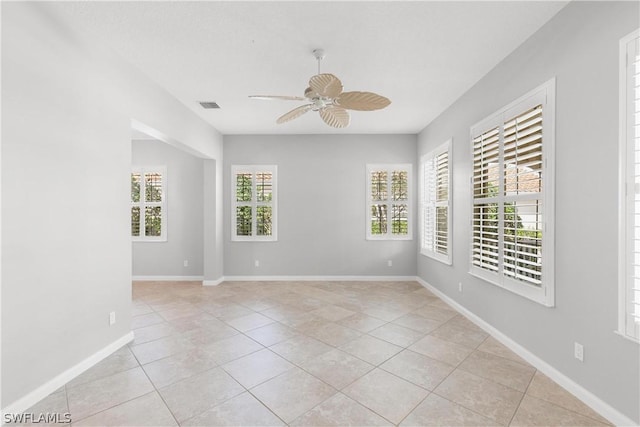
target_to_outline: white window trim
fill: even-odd
[[[140,203],[131,202],[131,207],[140,206],[140,236],[132,236],[132,241],[137,242],[167,242],[168,217],[167,206],[168,185],[167,170],[166,166],[136,166],[132,166],[131,173],[137,173],[141,174]],[[162,215],[161,222],[162,220],[161,236],[144,236],[145,228],[145,206],[161,206]],[[145,197],[146,187],[144,179],[145,173],[158,173],[162,175],[162,200],[160,203],[156,202],[146,202]]]
[[[277,203],[278,188],[277,165],[231,165],[231,191],[230,195],[231,203],[231,241],[238,242],[273,242],[277,241],[278,222]],[[238,205],[251,205],[252,211],[252,234],[257,230],[256,223],[257,219],[256,210],[257,206],[272,206],[272,235],[268,236],[259,236],[255,235],[247,236],[238,236],[236,226],[236,209]],[[251,202],[237,202],[235,195],[236,189],[236,173],[251,173],[255,179],[255,174],[261,172],[272,172],[272,201],[267,203],[265,202],[258,202],[255,196],[256,192],[256,180],[252,178],[252,198]]]
[[[420,253],[425,256],[432,258],[448,265],[452,265],[452,196],[451,192],[452,186],[452,175],[451,170],[452,160],[451,155],[452,139],[449,139],[443,144],[423,155],[420,160],[420,177],[419,181],[420,201]],[[442,254],[425,247],[423,242],[425,222],[427,198],[425,184],[425,163],[432,160],[442,154],[443,152],[447,152],[448,164],[448,192],[447,190],[448,197],[446,204],[448,209],[447,216],[447,255]],[[434,227],[435,225],[435,217],[434,219]]]
[[[628,211],[630,202],[628,194],[632,194],[635,184],[630,176],[630,169],[633,170],[633,153],[628,153],[629,147],[629,133],[633,124],[628,121],[627,84],[628,79],[627,68],[627,44],[640,37],[640,28],[620,40],[619,58],[619,213],[618,230],[619,234],[618,279],[618,326],[615,332],[621,336],[634,342],[640,342],[640,338],[636,336],[639,326],[635,326],[635,332],[628,324],[629,286],[627,272],[629,256],[628,249],[629,239],[633,234],[628,223]]]
[[[367,164],[366,167],[366,217],[366,240],[413,240],[413,191],[412,164],[397,164]],[[386,235],[375,235],[371,234],[371,205],[386,201],[377,201],[375,202],[371,200],[371,172],[377,170],[385,170],[389,172],[395,170],[406,170],[408,187],[407,192],[408,198],[406,202],[408,211],[407,214],[407,235],[396,235],[392,234],[392,227],[388,226]],[[389,206],[387,219],[390,225],[391,205],[393,202],[391,199],[391,187],[389,183],[388,190],[388,197],[386,202]],[[388,173],[389,181],[391,175]]]
[[[470,141],[483,132],[502,125],[506,120],[541,103],[543,104],[543,185],[541,197],[544,214],[542,224],[543,237],[542,242],[543,251],[542,256],[542,283],[540,287],[536,287],[500,274],[491,272],[473,265],[473,237],[470,242],[469,274],[548,307],[553,307],[555,303],[555,202],[555,103],[556,81],[555,77],[517,99],[490,116],[472,126],[470,132]],[[471,173],[470,182],[470,232],[473,233],[473,212],[474,208],[473,183],[473,173]],[[471,157],[473,160],[473,144],[470,142]]]

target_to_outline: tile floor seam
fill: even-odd
[[[289,372],[294,368],[290,368],[270,378],[268,378],[263,381],[252,386],[248,388],[242,384],[229,372],[224,368],[224,365],[240,359],[246,356],[239,357],[240,358],[227,362],[223,365],[217,365],[222,369],[231,377],[248,391],[276,378],[277,378]],[[270,349],[265,347],[264,349],[271,351],[276,355],[291,364],[295,367],[302,368]],[[246,355],[248,356],[262,350],[257,351]]]
[[[378,367],[374,366],[366,372],[358,377],[348,384],[339,389],[305,369],[304,367],[299,365],[295,365],[293,362],[289,361],[291,363],[308,374],[336,390],[338,392],[340,392],[344,389],[372,371]],[[328,352],[319,355],[309,360],[309,362],[312,361]],[[336,350],[343,351],[338,348],[334,348]],[[349,353],[345,353],[349,355]],[[366,363],[371,364],[367,362]],[[354,357],[356,356],[351,356]],[[326,399],[327,400],[330,398]]]
[[[223,400],[222,400],[214,405],[208,407],[201,412],[199,412],[188,418],[182,421],[185,423],[190,420],[196,417],[200,416],[209,411],[235,398],[246,392],[250,391],[240,383],[233,377],[228,373],[221,368],[221,366],[216,367],[208,370],[220,369],[243,389],[242,391]],[[182,425],[174,415],[178,426]],[[164,403],[164,399],[161,393],[158,390],[158,392]],[[173,384],[183,381],[183,379],[174,383]],[[168,406],[165,401],[165,405]]]
[[[504,424],[505,426],[509,426],[516,414],[523,399],[524,399],[525,393],[511,388],[502,384],[496,382],[482,377],[476,374],[467,371],[463,369],[460,369],[463,371],[477,377],[490,382],[491,383],[499,386],[503,386],[515,391],[521,394],[519,401],[514,410],[513,414],[512,414],[508,423]],[[489,418],[497,423],[502,424],[499,420],[484,414],[478,414],[486,418]],[[463,407],[476,413],[478,412],[461,403],[454,402]],[[473,353],[471,353],[459,364],[461,364]],[[451,374],[457,370],[458,370],[460,365],[450,373]],[[530,381],[532,381],[533,375]],[[439,395],[437,396],[444,397]]]
[[[548,400],[544,398],[525,393],[523,397],[527,396],[532,398],[541,400],[556,407],[580,416],[588,418],[600,424],[605,424],[600,420],[596,419],[586,414],[578,412],[572,409],[558,404],[554,402]],[[614,425],[610,423],[607,419],[607,423],[610,425]],[[583,404],[585,402],[579,401]],[[600,415],[605,419],[604,416]]]
[[[64,387],[65,398],[67,407],[67,410],[70,415],[71,420],[73,417],[72,413],[71,415],[71,410],[69,404],[69,400],[68,393],[67,389],[66,384],[62,387]]]
[[[147,395],[155,392],[155,388],[154,391],[150,391],[141,395],[136,396],[122,401],[118,403],[108,407],[84,416],[79,419],[74,421],[75,422],[85,420],[96,415],[112,409]],[[73,414],[71,414],[72,419],[73,418]]]
[[[214,405],[210,406],[206,409],[195,416],[204,414],[206,412],[234,398],[239,396],[246,391],[250,391],[246,387],[241,384],[234,378],[230,375],[223,369],[219,365],[214,368],[209,369],[209,371],[216,369],[221,369],[224,373],[226,375],[234,381],[241,387],[242,387],[243,391],[239,392],[239,393],[222,400]],[[159,390],[157,394],[160,394]],[[180,381],[177,381],[175,384]],[[177,424],[180,425],[180,422]],[[190,417],[190,419],[194,417]]]
[[[343,394],[348,398],[354,401],[382,418],[387,421],[392,425],[397,426],[397,424],[381,414],[375,410],[366,405],[365,403],[355,399],[351,397],[345,393],[339,392]]]
[[[177,418],[171,409],[166,402],[164,397],[157,388],[154,382],[153,382],[144,368],[140,363],[140,362],[135,354],[134,354],[132,350],[131,352],[138,363],[138,364],[140,368],[144,373],[154,390],[154,391],[159,397],[173,418],[178,426],[180,425]]]
[[[520,393],[525,394],[525,391],[516,388],[510,385],[501,383],[493,380],[487,376],[482,375],[481,373],[475,372],[470,371],[469,369],[462,366],[466,358],[455,368],[473,375],[491,382],[511,389]],[[536,371],[535,369],[525,389],[526,390],[533,379]],[[475,351],[481,351],[479,350],[475,350],[471,352],[467,358],[471,356]]]
[[[156,338],[152,340],[141,343],[134,344],[133,341],[135,341],[135,331],[139,329],[143,329],[147,327],[156,326],[162,324],[160,323],[156,324],[150,325],[144,327],[133,329],[131,330],[134,334],[134,340],[133,340],[126,344],[131,348],[136,346],[145,344],[160,340],[161,339],[170,337],[174,335],[177,335],[177,333],[173,333],[169,335]],[[170,326],[169,322],[165,321],[161,322]]]
[[[338,389],[335,393],[318,403],[314,406],[294,419],[289,423],[287,423],[288,426],[295,423],[299,418],[303,417],[307,414],[323,404],[334,397],[338,394],[342,394],[348,398],[350,398],[348,396],[343,393],[339,390]],[[361,403],[356,401],[358,403],[363,406]]]
[[[496,423],[497,424],[501,424],[500,422],[491,417],[487,415],[485,415],[460,403],[454,401],[447,397],[440,395],[435,391],[431,393],[431,394],[435,395],[442,399],[444,399],[453,404],[456,405],[460,406],[469,411],[470,411],[475,414],[492,421]],[[505,427],[508,427],[508,424],[504,424]],[[550,427],[552,426],[548,426],[546,427]]]
[[[398,352],[393,354],[393,355],[379,363],[374,365],[373,363],[365,360],[351,353],[347,352],[350,355],[357,358],[362,361],[368,363],[372,365],[376,368],[381,367],[379,366],[385,363],[392,358],[401,352],[403,350],[401,350]],[[337,348],[339,349],[346,352],[347,351],[340,349],[342,348]],[[373,338],[379,339],[380,338],[372,337]]]
[[[421,400],[396,424],[394,425],[399,426],[400,426],[404,420],[410,416],[416,409],[419,406],[430,396],[433,394],[433,391],[429,391],[429,393]]]
[[[380,369],[389,374],[397,378],[402,381],[405,381],[428,392],[428,394],[429,394],[433,391],[428,389],[421,385],[417,384],[410,380],[404,378],[392,372],[388,371],[380,366],[377,366],[373,369]]]
[[[282,421],[282,422],[285,426],[289,426],[290,424],[285,421],[277,414],[267,405],[255,395],[252,393],[250,389],[245,390],[255,399],[277,418]]]
[[[473,351],[478,351],[489,355],[503,359],[506,361],[516,363],[522,366],[527,367],[532,367],[532,365],[527,364],[514,360],[510,358],[499,355],[479,348],[482,344],[482,343]],[[491,334],[488,338],[487,339],[491,338]]]
[[[458,405],[479,415],[485,418],[491,419],[497,423],[501,423],[499,421],[493,418],[486,415],[481,414],[465,405],[462,403],[453,401],[450,399],[437,393],[437,388],[441,385],[455,372],[459,369],[459,366],[474,352],[471,352],[443,378],[433,390],[430,394],[432,393],[438,396],[447,400],[456,405]],[[517,412],[517,407],[514,413]],[[467,371],[462,370],[466,373]],[[470,373],[472,375],[476,374]]]
[[[526,388],[522,395],[514,412],[511,417],[507,426],[510,426],[519,410],[522,403],[524,399],[527,395],[527,393],[531,384],[532,383],[536,373],[537,371],[538,373],[537,368],[534,372],[534,373],[528,383]]]

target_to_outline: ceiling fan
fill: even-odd
[[[387,98],[371,92],[354,91],[350,92],[343,92],[343,86],[341,82],[335,75],[327,73],[320,73],[320,63],[325,55],[324,50],[317,49],[312,52],[318,62],[318,74],[311,77],[309,81],[309,86],[304,93],[304,97],[296,96],[278,96],[254,95],[249,97],[253,99],[308,101],[308,103],[293,109],[277,119],[276,123],[281,124],[294,119],[310,111],[317,111],[327,125],[337,128],[344,128],[350,124],[350,116],[347,110],[371,111],[385,108],[392,102]]]

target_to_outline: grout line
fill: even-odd
[[[398,425],[398,426],[410,416],[417,408],[419,406],[434,392],[430,391],[429,391],[427,395],[416,404],[396,425]]]
[[[64,387],[65,398],[67,407],[67,410],[70,415],[70,424],[72,424],[73,420],[73,415],[71,412],[71,410],[69,404],[69,400],[66,383],[63,387]]]
[[[448,401],[453,404],[461,407],[469,411],[490,421],[496,423],[500,424],[500,422],[486,415],[480,413],[475,410],[474,410],[454,401],[447,397],[441,395],[434,391],[434,392],[431,393],[440,398]]]
[[[146,371],[140,363],[140,362],[135,354],[134,354],[132,350],[131,352],[138,363],[139,367],[143,372],[152,386],[154,390],[154,392],[158,395],[169,412],[179,427],[180,423],[160,392],[159,391],[154,383],[151,379]]]
[[[510,418],[508,424],[506,425],[511,425],[512,422],[521,406],[522,402],[527,394],[527,392],[534,378],[537,371],[538,370],[534,368],[534,373],[531,377],[515,409],[514,412]]]

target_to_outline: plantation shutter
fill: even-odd
[[[473,191],[474,203],[472,221],[472,264],[482,269],[498,272],[499,260],[498,205],[496,201],[499,183],[498,176],[500,168],[500,130],[498,126],[478,135],[473,140]]]
[[[421,223],[422,227],[421,240],[421,253],[425,255],[447,263],[451,263],[450,246],[450,185],[449,158],[449,148],[452,141],[449,141],[421,157],[421,182],[422,186],[421,203]]]
[[[245,166],[237,165],[232,165],[232,222],[232,241],[277,241],[276,193],[277,181],[277,165],[249,165]]]
[[[449,251],[449,156],[447,150],[434,157],[435,176],[435,251],[443,255],[448,255]]]
[[[166,211],[166,167],[162,166],[154,166],[152,167],[134,167],[131,174],[131,234],[134,240],[139,241],[143,240],[148,241],[165,241],[167,236]]]
[[[627,44],[626,95],[626,166],[626,209],[625,276],[625,334],[637,340],[640,339],[640,38],[636,37]]]
[[[382,165],[366,165],[367,179],[367,223],[366,238],[374,240],[411,240],[410,222],[411,204],[411,193],[409,189],[409,184],[411,180],[411,164],[384,164]]]
[[[427,156],[423,163],[423,238],[422,247],[427,251],[435,252],[434,249],[436,245],[435,225],[436,223],[436,207],[435,203],[436,187],[436,171],[435,164],[432,157]]]
[[[552,79],[496,112],[471,128],[472,170],[470,186],[472,194],[470,273],[480,278],[520,295],[549,306],[554,305],[554,232],[553,215],[554,193],[554,157],[555,79]]]
[[[542,105],[538,105],[505,122],[503,134],[503,179],[504,193],[503,220],[503,271],[506,276],[537,286],[542,284],[542,167],[543,163],[542,158]]]
[[[543,105],[536,105],[513,117],[508,118],[500,125],[482,133],[473,139],[473,189],[474,195],[472,264],[478,267],[535,286],[540,286],[542,282],[542,172],[543,162],[542,141],[542,129]]]

